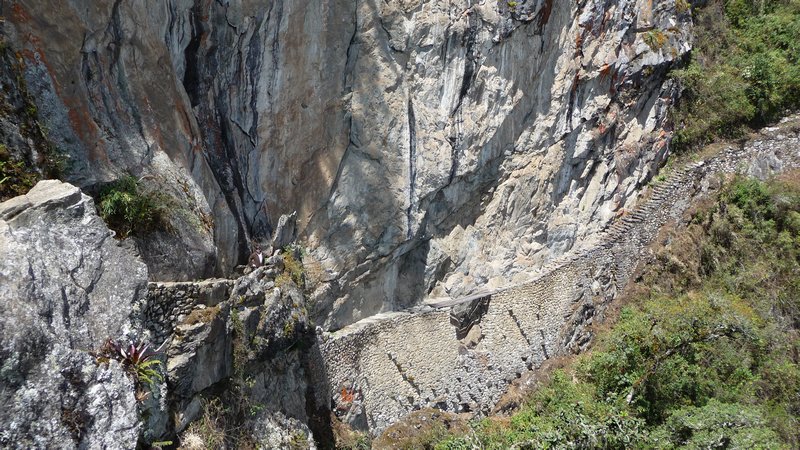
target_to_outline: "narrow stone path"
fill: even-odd
[[[475,300],[517,288],[536,281],[547,274],[575,261],[585,257],[598,247],[607,248],[622,238],[634,228],[645,222],[654,222],[658,225],[662,225],[670,218],[662,212],[669,210],[670,204],[694,177],[703,176],[709,173],[732,173],[736,168],[729,167],[731,162],[738,162],[744,155],[746,151],[731,149],[707,161],[699,161],[673,171],[667,179],[655,185],[650,196],[645,202],[615,221],[589,244],[582,246],[583,250],[569,252],[534,272],[529,280],[489,291],[483,291],[457,298],[440,298],[426,299],[425,304],[434,308],[445,308],[471,302]]]
[[[411,411],[424,407],[435,407],[451,411],[488,413],[510,381],[525,371],[537,368],[547,358],[584,349],[592,338],[587,328],[598,311],[603,309],[627,283],[663,225],[673,220],[679,220],[697,195],[705,191],[713,177],[743,171],[763,175],[800,167],[800,137],[795,129],[785,134],[779,129],[771,135],[763,135],[739,147],[729,147],[709,158],[677,169],[654,187],[648,199],[597,236],[594,243],[564,256],[534,272],[529,281],[456,299],[433,299],[415,309],[372,316],[333,333],[323,335],[320,347],[333,402],[342,419],[377,432]],[[336,394],[343,388],[356,394],[343,399]]]

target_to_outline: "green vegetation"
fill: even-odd
[[[223,382],[225,386],[203,398],[203,412],[201,417],[193,422],[180,436],[180,448],[196,449],[239,448],[259,448],[253,437],[250,420],[264,410],[265,405],[251,401],[251,391],[257,382],[247,371],[256,360],[253,345],[249,342],[246,329],[238,308],[231,308],[230,313],[230,324],[233,336],[232,349],[232,362],[233,374]]]
[[[282,250],[282,254],[284,265],[284,271],[276,277],[275,282],[277,286],[281,287],[291,282],[302,288],[305,284],[305,272],[302,261],[301,254],[302,250],[293,245],[289,245]]]
[[[244,325],[239,315],[238,309],[231,309],[231,322],[233,330],[233,365],[235,381],[243,381],[245,374],[245,369],[251,351],[248,344],[248,340],[244,329]]]
[[[756,2],[748,0],[711,0],[707,6],[694,9],[695,39],[691,60],[687,67],[672,72],[683,88],[682,101],[672,113],[677,130],[671,145],[679,151],[695,148],[718,138],[737,138],[743,135],[749,127],[761,126],[780,117],[787,110],[800,108],[800,4],[800,0],[763,0]]]
[[[215,319],[219,315],[220,311],[219,306],[214,306],[210,307],[193,309],[183,322],[183,324],[192,325],[200,323],[208,323]]]
[[[643,39],[646,44],[653,50],[656,51],[664,47],[668,41],[668,37],[664,32],[660,30],[655,29],[649,31],[644,34]]]
[[[689,226],[676,226],[668,237],[670,244],[657,250],[657,262],[644,270],[613,328],[600,334],[593,350],[554,374],[511,419],[492,419],[473,424],[471,433],[430,440],[420,447],[443,449],[490,448],[629,448],[800,448],[800,275],[800,173],[790,177],[765,183],[748,179],[736,179],[723,189],[717,201],[694,212]]]
[[[134,380],[137,391],[137,399],[142,400],[153,390],[155,385],[163,380],[162,372],[164,368],[161,360],[157,359],[157,353],[151,350],[149,344],[142,341],[137,342],[123,343],[109,338],[94,354],[98,364],[106,364],[112,359],[119,361]]]
[[[120,238],[125,238],[132,234],[141,235],[159,228],[170,230],[170,222],[168,218],[169,199],[163,194],[145,191],[137,178],[127,175],[102,190],[98,198],[98,207],[100,216],[105,220],[109,227],[115,231]]]
[[[307,438],[306,434],[299,430],[295,430],[290,437],[290,441],[288,444],[288,450],[305,450],[310,447],[310,443]]]
[[[59,178],[65,169],[66,162],[65,155],[58,153],[49,138],[46,130],[39,121],[37,108],[28,90],[24,75],[23,59],[8,46],[4,38],[0,36],[0,78],[6,81],[0,95],[0,116],[16,130],[6,130],[6,135],[0,137],[0,195],[0,201],[27,193],[39,180],[47,178]],[[12,137],[16,133],[28,143],[17,149],[18,141]]]
[[[193,422],[183,434],[181,438],[181,443],[183,448],[196,449],[210,449],[225,448],[226,428],[225,418],[229,412],[218,397],[212,399],[203,401],[203,412],[201,417]]]
[[[37,172],[29,167],[24,161],[12,159],[11,155],[6,145],[0,143],[0,201],[28,192],[36,183],[40,178]]]

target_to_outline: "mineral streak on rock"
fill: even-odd
[[[174,280],[227,274],[247,255],[249,239],[269,237],[281,216],[296,211],[297,232],[321,273],[316,314],[327,328],[338,328],[375,313],[405,308],[429,294],[458,296],[524,279],[526,271],[566,252],[606,225],[619,208],[629,205],[666,155],[670,133],[664,131],[665,112],[676,91],[664,78],[667,68],[689,50],[690,15],[666,0],[518,1],[513,8],[507,2],[330,0],[265,2],[180,0],[119,2],[66,0],[15,2],[5,27],[10,42],[22,50],[29,88],[57,146],[71,156],[69,179],[82,187],[108,181],[127,171],[153,177],[190,215],[213,218],[212,232],[183,226],[145,255],[151,267],[162,261],[155,279]],[[651,49],[644,35],[659,32],[663,46]]]

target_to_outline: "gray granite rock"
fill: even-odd
[[[0,446],[18,448],[84,447],[89,448],[135,448],[141,426],[132,381],[116,361],[98,365],[88,351],[99,346],[108,338],[118,338],[130,331],[129,316],[133,302],[145,294],[147,275],[146,266],[111,237],[111,233],[96,213],[93,201],[72,185],[53,180],[40,181],[27,195],[0,204],[0,343],[0,410]]]

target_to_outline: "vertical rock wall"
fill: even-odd
[[[192,216],[213,216],[213,246],[210,232],[183,225],[149,261],[162,261],[156,278],[189,278],[228,272],[246,252],[247,239],[269,235],[281,214],[295,211],[309,261],[318,269],[317,314],[329,328],[337,328],[363,317],[411,305],[429,293],[456,295],[525,278],[524,269],[544,262],[575,246],[610,220],[616,210],[629,203],[666,154],[665,110],[675,92],[664,80],[665,71],[689,49],[690,12],[676,10],[672,0],[562,1],[441,1],[313,0],[308,2],[227,0],[93,1],[37,2],[11,2],[6,32],[13,43],[24,50],[28,82],[37,95],[41,115],[58,145],[72,156],[70,179],[85,186],[111,179],[126,171],[153,176]]]

